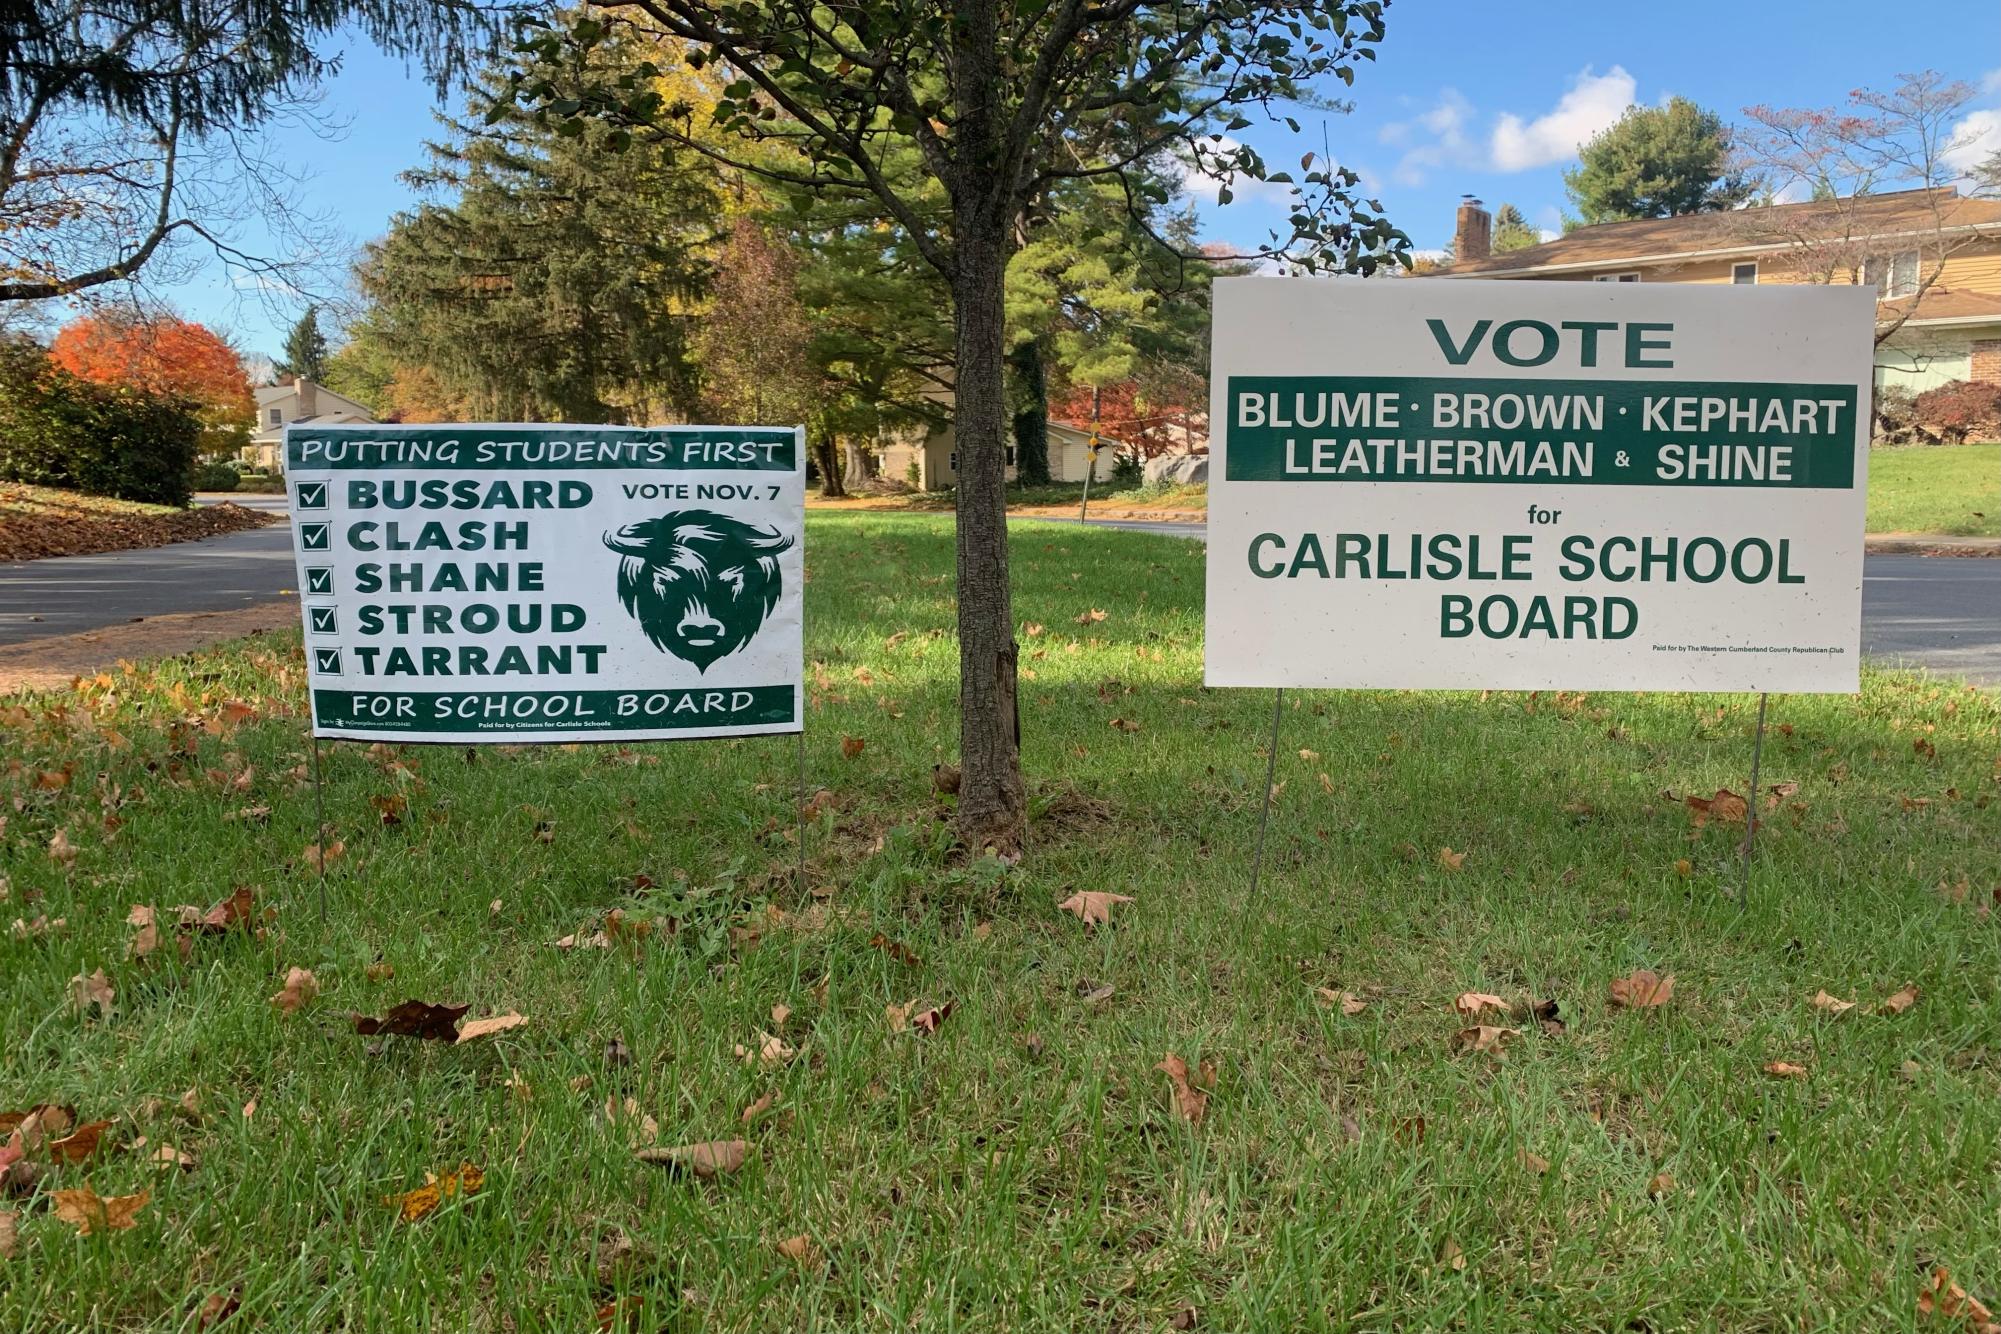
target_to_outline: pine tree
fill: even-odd
[[[1498,254],[1528,248],[1540,243],[1540,233],[1529,224],[1520,211],[1512,204],[1502,203],[1494,215],[1491,249]]]
[[[329,355],[328,342],[318,324],[318,305],[309,305],[288,334],[278,368],[281,375],[300,378],[322,384],[328,375]]]
[[[1753,195],[1756,186],[1731,168],[1729,131],[1718,116],[1679,96],[1660,107],[1635,106],[1580,149],[1578,166],[1564,173],[1565,187],[1585,224],[1726,210],[1739,206]]]

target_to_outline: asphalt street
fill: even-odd
[[[160,548],[0,566],[0,645],[78,632],[163,614],[231,610],[292,596],[296,580],[288,526],[278,526]],[[2001,685],[2001,559],[1873,555],[1865,558],[1862,652],[1872,659],[1925,667],[1989,685]],[[1207,535],[1204,525],[1111,521],[1102,526],[1201,540]],[[283,496],[232,496],[239,503],[282,512]]]

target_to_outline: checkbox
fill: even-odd
[[[315,595],[330,595],[334,592],[332,567],[306,567],[307,593]]]
[[[327,523],[303,523],[299,525],[301,548],[308,551],[330,551],[331,524]]]
[[[301,509],[323,510],[328,508],[328,482],[302,482],[297,485],[295,507]]]
[[[337,608],[329,606],[325,607],[316,606],[308,608],[312,634],[337,634]]]
[[[331,648],[320,648],[314,650],[315,672],[324,675],[338,675],[342,673],[341,650]]]

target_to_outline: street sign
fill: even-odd
[[[803,431],[796,428],[688,426],[654,428],[477,424],[287,427],[286,450],[315,736],[414,742],[503,743],[660,740],[802,731]]]
[[[1409,279],[1382,281],[1237,278],[1214,285],[1206,677],[1213,686],[1854,691],[1857,687],[1874,296],[1871,288]]]

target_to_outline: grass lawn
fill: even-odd
[[[1867,529],[1870,533],[1909,532],[1970,536],[2001,536],[2001,443],[1954,446],[1878,448],[1870,454]]]
[[[1774,697],[1763,774],[1773,793],[1748,911],[1730,904],[1742,825],[1695,827],[1679,796],[1747,787],[1752,697],[1288,692],[1267,875],[1255,898],[1247,886],[1272,696],[1200,687],[1202,548],[1172,539],[1021,523],[1014,532],[1034,846],[1022,869],[955,862],[930,768],[954,750],[950,526],[940,517],[843,515],[810,520],[807,638],[815,799],[809,895],[793,890],[793,741],[506,751],[329,746],[329,920],[318,918],[297,639],[275,637],[9,704],[1,855],[16,932],[0,934],[0,1112],[53,1101],[113,1123],[96,1158],[51,1168],[17,1211],[15,1254],[0,1261],[0,1330],[194,1330],[205,1301],[240,1300],[244,1326],[276,1331],[891,1330],[1129,1331],[1208,1330],[1970,1330],[1918,1307],[1921,1277],[1941,1267],[1978,1299],[2001,1300],[2001,701],[1943,680],[1872,674],[1860,698]],[[465,1045],[357,1036],[348,1018],[414,997],[529,1022]],[[1555,999],[1563,1029],[1512,1018],[1502,1055],[1455,1052],[1455,996]],[[275,915],[261,939],[240,928],[174,943],[174,904],[212,905],[244,885]],[[129,1229],[76,1234],[44,1192],[88,1185],[104,1198],[151,1192]],[[747,1139],[741,1170],[702,1179],[635,1162],[633,1147]],[[413,1223],[386,1202],[468,1162],[483,1178]],[[1157,1067],[1170,1053],[1215,1071],[1200,1124],[1189,1123]],[[1638,967],[1675,975],[1668,1005],[1618,1010],[1607,986]],[[1080,889],[1132,896],[1093,929],[1053,905]],[[289,1016],[268,1002],[295,966],[315,973],[321,995]],[[103,969],[113,1013],[79,1013],[71,979]],[[132,959],[132,905],[157,908],[162,943]],[[554,940],[604,929],[613,947],[557,950]],[[1837,1018],[1809,1003],[1820,988],[1859,1005]],[[164,1143],[196,1160],[190,1170],[148,1162]],[[1879,1005],[1907,983],[1919,999],[1903,1014]],[[911,1021],[951,1004],[933,1033]]]
[[[1206,511],[1207,484],[1114,484],[1102,478],[1090,486],[1090,503],[1093,510],[1161,509]],[[826,501],[809,489],[809,503],[813,508],[888,511],[948,512],[956,508],[956,490],[930,491]],[[1007,486],[1007,503],[1011,510],[1077,510],[1083,499],[1083,482]]]

